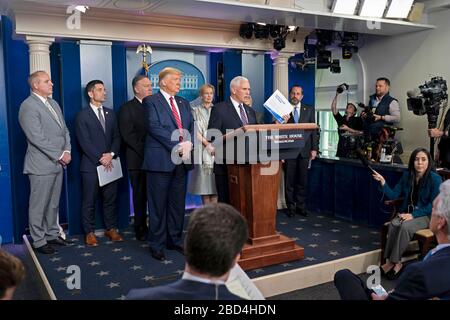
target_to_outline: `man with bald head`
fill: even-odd
[[[19,112],[19,122],[26,136],[28,145],[25,157],[23,173],[28,175],[30,182],[29,217],[29,227],[35,251],[45,254],[52,254],[57,252],[53,245],[64,246],[70,244],[61,237],[57,217],[59,213],[59,204],[63,178],[63,170],[71,161],[71,148],[69,132],[66,126],[60,107],[57,102],[50,97],[53,91],[53,84],[47,72],[43,71],[36,71],[29,76],[29,84],[32,92],[28,98],[21,104]]]
[[[219,130],[222,134],[226,134],[226,131],[230,129],[236,129],[249,124],[257,124],[256,114],[254,110],[245,103],[250,100],[250,84],[248,79],[242,76],[237,76],[230,81],[230,98],[227,100],[217,104],[212,107],[208,128],[208,130],[213,129]],[[227,173],[227,168],[224,159],[217,159],[214,167],[215,179],[219,202],[230,203]],[[209,137],[211,131],[208,134]]]
[[[193,133],[193,127],[194,123],[188,101],[176,95],[180,92],[182,73],[178,69],[166,67],[159,74],[159,84],[160,90],[157,94],[143,98],[143,104],[147,125],[147,132],[144,150],[144,159],[142,169],[147,171],[147,189],[149,220],[149,246],[152,257],[158,260],[165,260],[165,249],[174,250],[183,254],[182,237],[185,208],[186,180],[187,172],[194,167],[190,158],[192,147],[191,137]]]

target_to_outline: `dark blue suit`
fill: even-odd
[[[127,299],[132,300],[243,300],[243,299],[233,294],[223,285],[208,284],[189,280],[181,279],[168,285],[150,288],[138,289],[131,289],[127,296]]]
[[[186,179],[187,171],[193,168],[192,163],[182,163],[181,159],[176,151],[176,147],[179,143],[178,134],[172,135],[178,128],[170,106],[162,94],[158,92],[157,94],[144,98],[143,105],[146,116],[148,129],[145,143],[143,169],[147,171],[147,190],[149,215],[150,221],[149,244],[152,251],[163,251],[164,247],[178,246],[182,245],[182,235],[185,209]],[[188,130],[192,137],[194,124],[188,100],[175,96],[181,118],[183,129]],[[178,165],[172,161],[172,158],[179,161]],[[191,137],[185,136],[183,141],[187,141]]]
[[[243,126],[242,120],[233,105],[231,98],[226,101],[220,102],[212,107],[208,127],[208,129],[218,129],[222,134],[226,134],[226,131],[232,129],[232,130],[237,129]],[[214,166],[215,179],[219,202],[230,203],[228,186],[227,169],[225,164],[219,164],[215,163]],[[248,120],[248,124],[257,124],[256,114],[253,108],[243,104]],[[208,140],[211,140],[211,130],[208,133]],[[221,163],[225,163],[224,159]],[[225,145],[223,148],[225,152]]]
[[[307,135],[304,146],[296,159],[287,159],[284,164],[285,176],[285,198],[286,204],[289,210],[294,210],[297,208],[303,211],[305,210],[305,204],[307,192],[308,172],[309,159],[311,150],[319,151],[319,138],[318,131],[315,130]],[[315,123],[315,108],[312,106],[307,106],[302,103],[298,123]],[[288,123],[295,123],[293,115],[291,112]]]
[[[428,299],[436,297],[447,300],[450,299],[450,278],[449,274],[450,266],[450,247],[446,247],[438,251],[432,255],[426,260],[409,265],[399,279],[395,289],[388,297],[389,300],[409,300]]]
[[[98,118],[89,105],[77,114],[76,121],[76,136],[82,151],[80,169],[82,177],[83,187],[82,207],[83,227],[86,234],[95,231],[95,207],[99,191],[102,193],[104,222],[107,229],[117,228],[116,200],[117,190],[117,181],[108,184],[100,188],[96,168],[97,166],[101,165],[99,161],[104,153],[114,152],[114,157],[118,156],[120,149],[120,135],[117,120],[113,110],[103,107],[103,111],[105,119],[105,132],[103,129]]]
[[[389,294],[387,300],[422,300],[437,297],[441,299],[450,299],[450,278],[448,274],[450,269],[450,247],[445,247],[424,260],[407,266],[400,278],[398,279],[397,284],[393,292]],[[346,269],[336,273],[334,282],[343,300],[364,300],[371,299],[370,295],[372,291],[367,289],[365,283],[357,276]]]

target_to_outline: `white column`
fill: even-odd
[[[275,57],[273,61],[273,82],[274,90],[278,89],[284,95],[288,98],[289,83],[288,74],[288,59],[295,54],[289,53],[285,53],[281,52]]]
[[[51,44],[55,41],[55,38],[34,36],[26,36],[26,41],[29,47],[30,74],[34,72],[39,70],[46,71],[49,75],[51,74],[50,59],[50,52],[49,48]]]
[[[280,52],[273,60],[273,86],[274,91],[277,89],[287,98],[289,99],[289,70],[288,59],[295,54],[290,53],[286,53]],[[284,175],[284,171],[282,170],[281,174],[277,205],[278,209],[286,208],[285,195]]]

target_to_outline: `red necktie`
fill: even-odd
[[[169,99],[172,112],[173,115],[175,119],[178,129],[181,130],[183,129],[181,119],[179,114],[177,110],[173,101],[173,99],[175,98],[171,97]],[[180,141],[184,140],[183,139],[183,138],[180,131]]]

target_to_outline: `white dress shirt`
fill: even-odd
[[[171,108],[170,97],[173,97],[173,102],[180,118],[181,121],[181,114],[178,107],[176,100],[174,96],[172,96],[166,92],[162,89],[160,89],[161,94],[163,95],[167,102],[171,110]]]
[[[241,115],[239,105],[243,104],[242,105],[244,106],[244,103],[241,103],[238,102],[231,97],[230,98],[230,99],[237,113],[241,119],[242,122],[244,120],[241,117]],[[245,113],[247,117],[248,120],[248,115],[245,109],[245,107],[243,108]]]
[[[299,103],[295,105],[291,105],[293,106],[292,113],[292,117],[294,114],[294,109],[297,108],[298,108],[299,121],[300,123],[301,108],[302,105],[300,101]]]
[[[101,112],[102,112],[103,117],[104,117],[106,123],[106,121],[105,112],[103,107],[102,105],[98,107],[94,105],[91,102],[90,105],[91,108],[94,112],[97,118],[100,120],[99,117],[98,112],[98,108],[102,108]]]
[[[105,120],[105,127],[106,125],[106,120],[104,107],[101,105],[98,107],[91,103],[90,102],[90,106],[91,108],[94,112],[99,121],[100,121],[99,115],[98,113],[98,109],[101,108],[101,110],[103,117]],[[114,152],[110,152],[111,156],[114,157],[115,155],[115,153]]]
[[[185,271],[183,274],[182,279],[185,280],[189,280],[207,284],[225,285],[225,282],[221,280],[215,280],[215,281],[205,278],[200,277],[193,275],[188,272]]]

